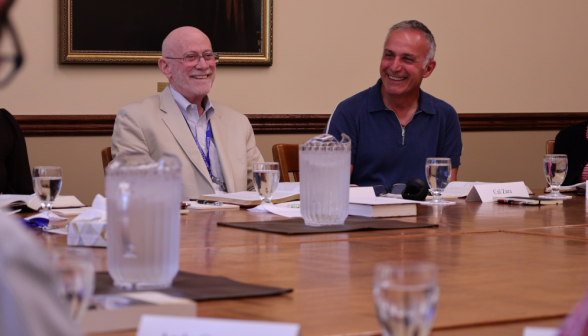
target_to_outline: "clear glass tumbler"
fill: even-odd
[[[79,321],[86,310],[94,292],[94,282],[95,276],[93,264],[93,256],[89,248],[55,248],[49,251],[50,260],[57,274],[58,284],[58,290],[60,295],[68,306],[70,314],[74,320]]]
[[[545,177],[547,181],[551,188],[551,193],[547,195],[540,195],[539,198],[554,199],[571,199],[572,197],[561,194],[559,190],[566,177],[568,168],[568,160],[567,155],[563,154],[548,154],[544,156],[543,163],[543,168]]]
[[[438,281],[438,270],[436,264],[424,262],[417,262],[413,263],[381,263],[376,265],[374,273],[373,286],[373,295],[379,321],[384,336],[425,336],[429,335],[436,313],[439,294]]]
[[[62,170],[60,167],[48,166],[37,166],[33,168],[33,174],[32,174],[35,193],[41,202],[41,211],[46,213],[47,218],[51,219],[52,207],[55,200],[60,192],[62,184]]]
[[[449,202],[443,199],[442,194],[445,188],[449,182],[451,177],[451,169],[452,171],[451,159],[447,158],[427,158],[425,167],[426,173],[427,181],[431,189],[430,190],[434,198],[427,204],[436,204],[443,205],[454,204],[453,202]]]
[[[253,163],[252,168],[253,179],[256,190],[259,194],[261,198],[263,204],[270,204],[272,197],[278,186],[280,178],[279,163],[275,162],[263,162],[259,163]]]

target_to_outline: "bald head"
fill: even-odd
[[[165,57],[178,57],[177,55],[173,55],[174,52],[185,49],[188,44],[195,42],[199,44],[206,45],[212,50],[211,44],[209,38],[200,30],[194,27],[186,26],[175,29],[169,33],[162,43],[162,55]]]
[[[216,64],[214,58],[207,59],[199,57],[205,54],[209,55],[213,52],[210,40],[203,32],[196,28],[187,26],[178,28],[169,33],[162,43],[162,56],[158,62],[159,67],[162,72],[169,80],[171,86],[193,104],[201,106],[203,100],[210,91],[215,78]],[[183,58],[188,55],[193,55],[198,57],[192,57],[193,61],[188,61]]]

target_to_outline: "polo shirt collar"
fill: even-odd
[[[382,79],[381,81],[381,77],[376,84],[370,88],[368,90],[367,112],[372,112],[383,111],[387,110],[382,98],[381,91]],[[434,107],[432,96],[426,93],[421,89],[419,89],[419,101],[417,109],[417,113],[420,112],[424,112],[428,114],[436,114],[436,111]]]

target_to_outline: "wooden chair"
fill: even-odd
[[[105,173],[106,168],[108,165],[113,159],[111,151],[111,147],[107,147],[103,149],[102,150],[101,152],[103,167]]]
[[[555,140],[548,140],[545,146],[546,154],[554,154],[554,150]]]
[[[276,144],[272,146],[273,160],[279,163],[280,167],[280,182],[299,182],[299,169],[298,148],[298,144]],[[293,177],[294,181],[291,181],[290,178],[289,173],[293,173]]]

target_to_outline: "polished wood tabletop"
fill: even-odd
[[[401,218],[402,221],[440,224],[436,229],[389,230],[289,236],[217,226],[216,222],[259,221],[280,220],[278,216],[244,211],[205,211],[191,210],[189,215],[182,217],[181,270],[203,274],[225,276],[238,281],[263,285],[293,288],[293,293],[274,297],[199,302],[197,316],[254,320],[293,322],[301,324],[302,335],[380,335],[372,298],[372,275],[375,264],[382,261],[432,261],[439,266],[440,301],[432,335],[521,335],[524,325],[557,325],[585,292],[588,278],[588,229],[585,197],[575,197],[563,204],[539,207],[458,201],[456,205],[437,207],[419,205],[417,216]],[[106,270],[106,250],[93,247],[97,270]],[[65,236],[43,235],[47,244],[64,245]],[[132,331],[107,335],[134,335]]]

